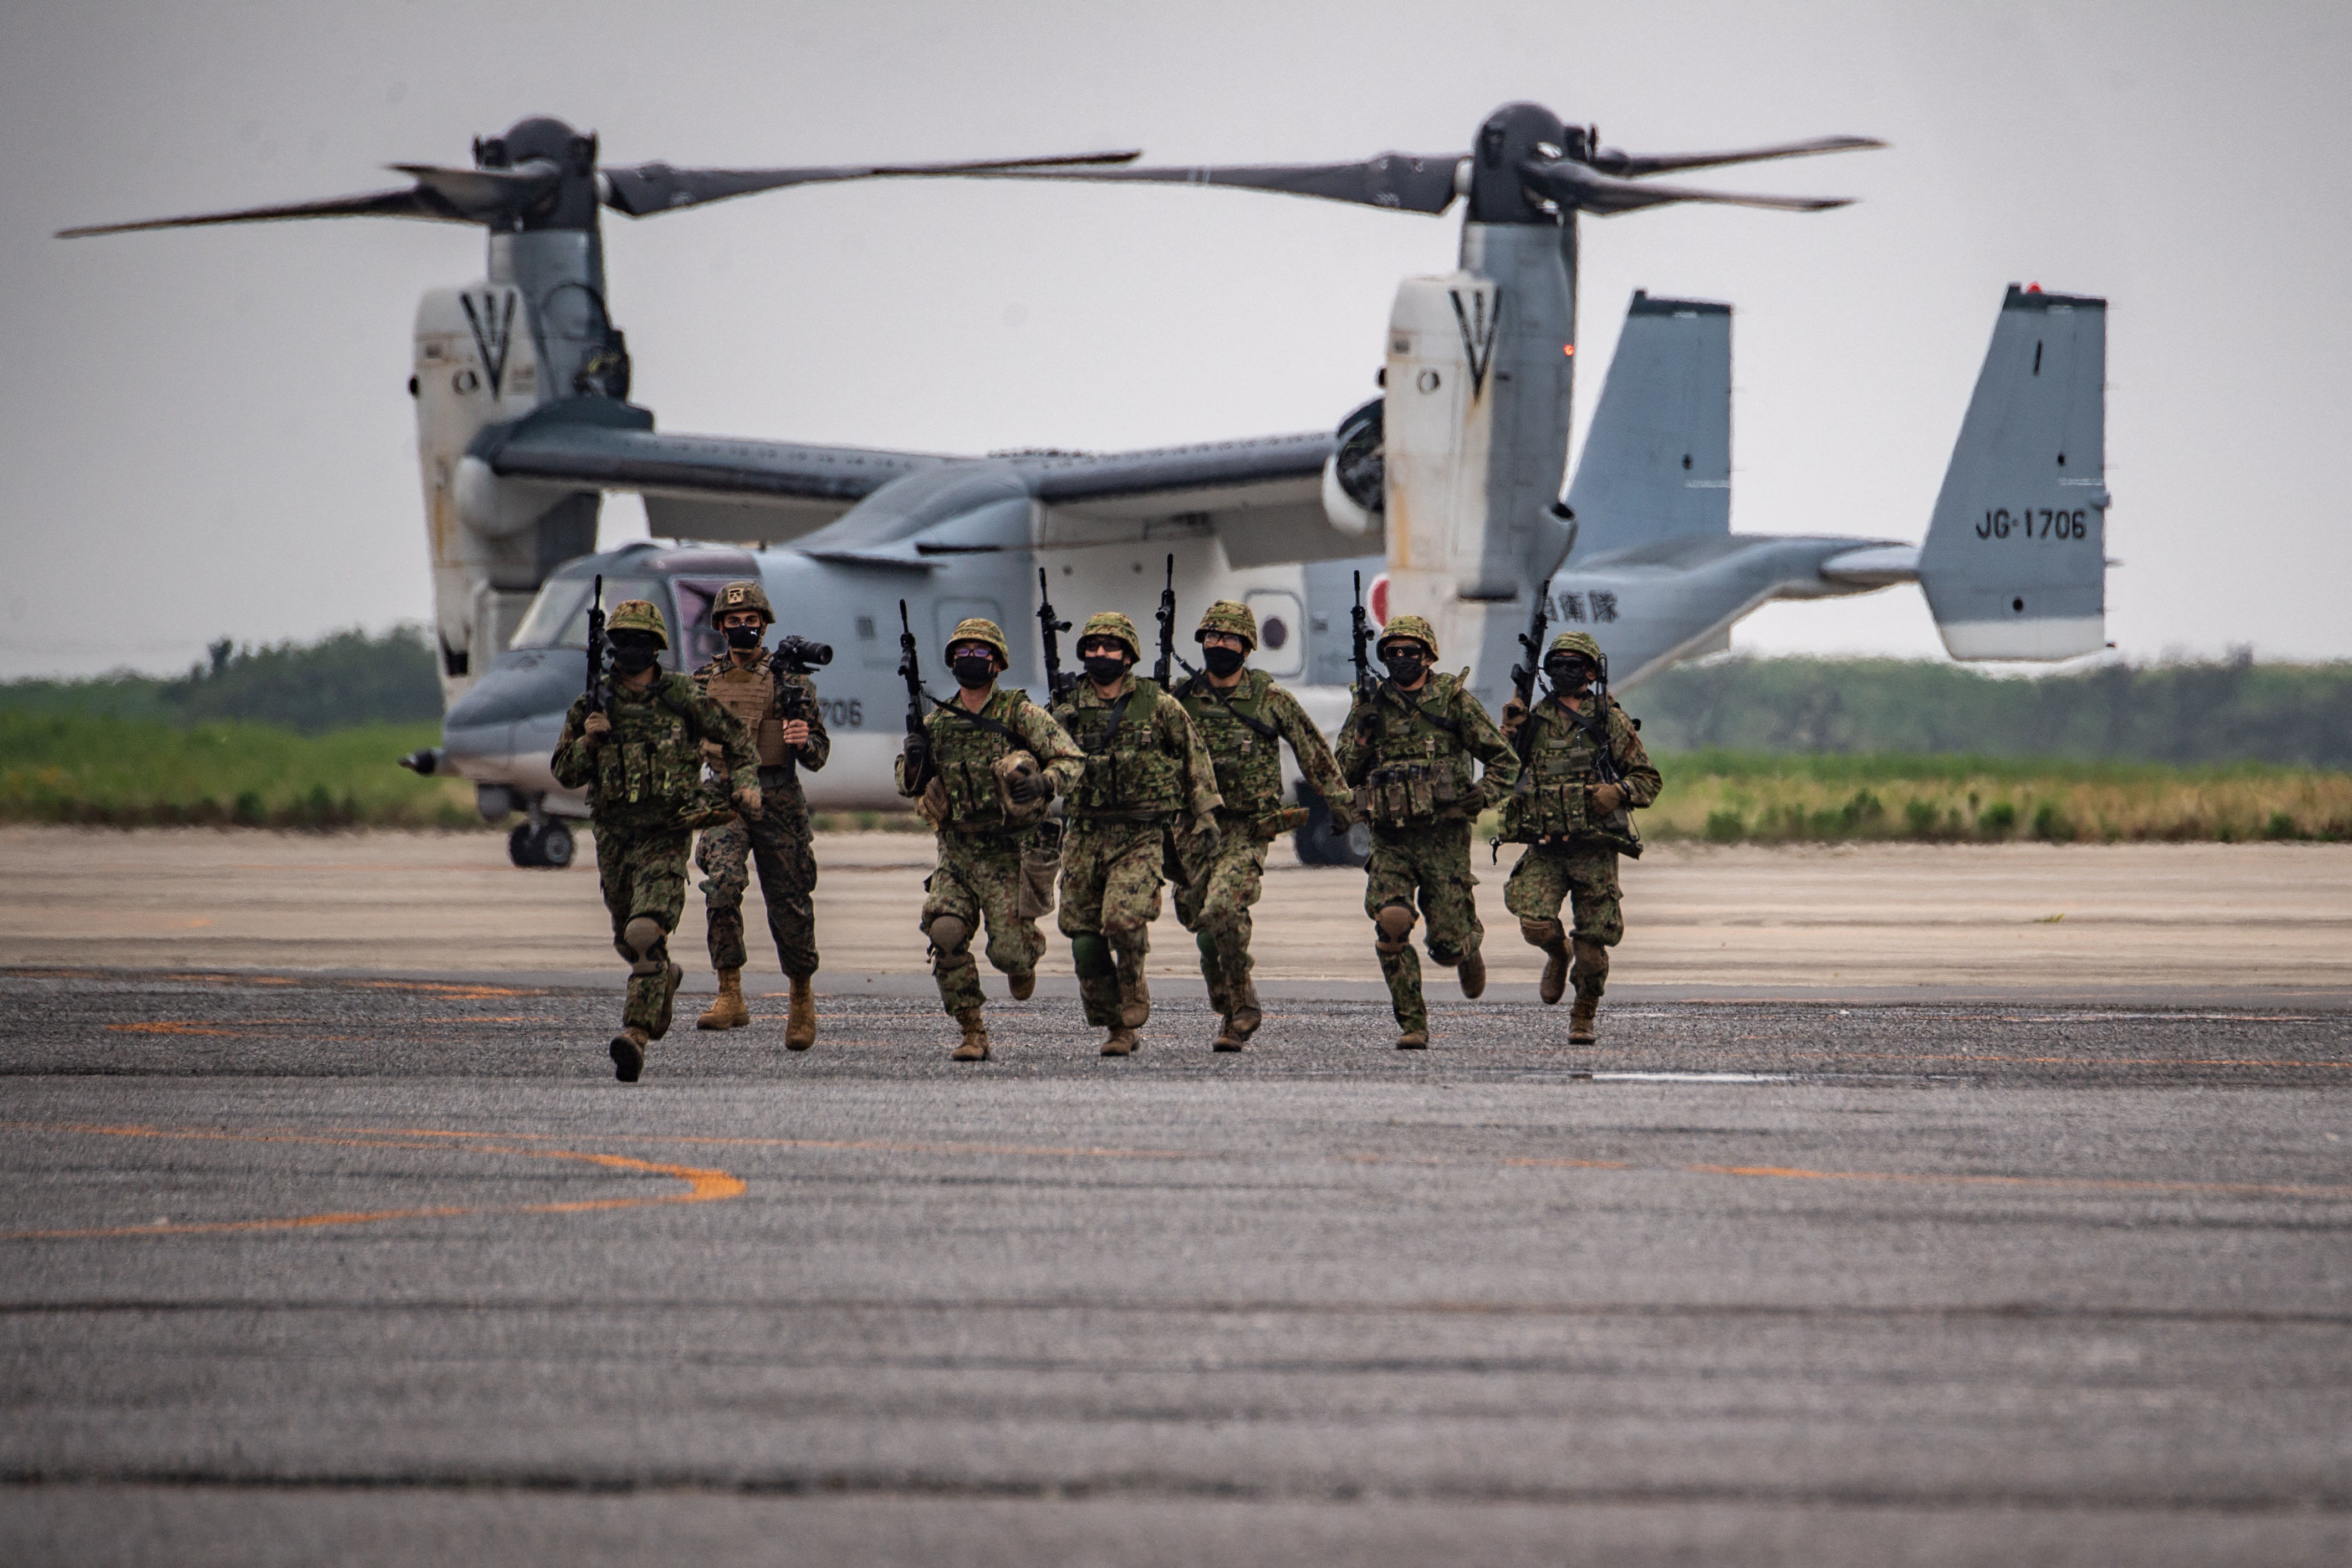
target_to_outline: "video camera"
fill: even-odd
[[[797,674],[808,674],[813,668],[829,664],[835,656],[832,645],[794,635],[787,635],[778,640],[772,652],[772,664],[779,672],[787,671]]]

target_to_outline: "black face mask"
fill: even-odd
[[[1124,656],[1095,653],[1084,656],[1084,664],[1088,678],[1098,685],[1108,685],[1119,681],[1127,668],[1127,661]]]
[[[1391,677],[1402,685],[1410,685],[1421,676],[1426,667],[1423,656],[1417,648],[1401,646],[1382,653],[1382,661]]]
[[[756,648],[761,645],[764,635],[764,627],[735,625],[724,628],[725,638],[730,647],[740,650],[747,650]]]
[[[1545,666],[1545,674],[1557,690],[1570,693],[1581,693],[1589,687],[1594,679],[1594,672],[1591,665],[1580,661],[1573,662],[1563,661],[1549,664]]]
[[[1229,677],[1241,669],[1246,657],[1244,651],[1220,646],[1203,646],[1202,662],[1208,673],[1221,679]]]
[[[993,656],[987,654],[956,656],[951,664],[954,676],[960,687],[970,690],[982,689],[991,685],[994,677],[995,665]]]
[[[658,661],[659,650],[651,640],[638,641],[634,638],[627,642],[614,640],[612,644],[613,665],[622,675],[634,676],[653,666]]]

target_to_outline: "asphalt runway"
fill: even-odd
[[[605,988],[299,973],[24,968],[0,974],[0,1150],[14,1202],[0,1241],[0,1560],[16,1563],[701,1560],[962,1563],[2344,1563],[2352,1550],[2352,1012],[2317,1006],[1633,1001],[1610,1008],[1602,1046],[1570,1050],[1561,1009],[1438,999],[1433,1050],[1395,1053],[1385,1009],[1364,1000],[1286,1001],[1244,1055],[1212,1056],[1206,1009],[1182,996],[1164,1004],[1134,1060],[1105,1062],[1068,1001],[992,1007],[1002,1061],[951,1065],[952,1028],[918,996],[826,996],[816,1051],[784,1053],[778,1001],[740,1032],[673,1031],[638,1086],[614,1084],[603,1051],[617,1000]]]

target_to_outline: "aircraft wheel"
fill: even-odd
[[[509,838],[509,851],[511,864],[522,868],[537,867],[544,863],[541,859],[539,835],[527,821],[511,829]]]
[[[572,831],[562,821],[549,821],[540,835],[540,864],[556,869],[567,868],[574,859],[575,839]]]
[[[1356,821],[1345,833],[1334,831],[1328,806],[1321,796],[1301,780],[1296,786],[1297,800],[1308,810],[1308,820],[1294,831],[1294,845],[1302,864],[1361,868],[1369,861],[1371,846],[1370,830],[1367,824]]]

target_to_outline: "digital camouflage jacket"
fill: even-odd
[[[556,780],[567,789],[587,788],[593,823],[639,831],[677,829],[680,812],[699,802],[704,741],[719,744],[730,792],[758,785],[757,760],[751,737],[737,720],[684,674],[664,671],[641,693],[614,681],[610,687],[612,733],[593,752],[584,739],[587,696],[575,697],[550,764]]]
[[[1129,675],[1110,700],[1103,699],[1091,682],[1082,681],[1053,708],[1053,716],[1084,753],[1085,773],[1069,795],[1068,812],[1073,818],[1146,821],[1213,812],[1221,805],[1214,766],[1181,703],[1162,691],[1154,681]]]
[[[1650,762],[1634,726],[1613,698],[1607,699],[1606,731],[1609,751],[1622,775],[1626,802],[1606,817],[1597,817],[1590,810],[1590,789],[1601,781],[1596,740],[1555,696],[1546,696],[1522,723],[1534,725],[1525,768],[1505,806],[1501,834],[1506,841],[1527,842],[1595,840],[1623,849],[1636,844],[1628,810],[1651,806],[1662,788],[1661,775]],[[1518,723],[1513,725],[1513,739],[1522,738]]]
[[[1481,704],[1454,675],[1433,672],[1418,692],[1407,693],[1384,679],[1376,685],[1373,704],[1359,699],[1342,727],[1335,758],[1343,777],[1356,790],[1357,813],[1377,827],[1395,828],[1474,819],[1486,807],[1507,799],[1517,773],[1517,758]],[[1483,778],[1474,771],[1483,763]]]
[[[1328,744],[1296,698],[1264,671],[1250,669],[1231,690],[1218,691],[1203,674],[1192,676],[1176,694],[1213,761],[1217,789],[1223,800],[1221,818],[1250,824],[1262,837],[1272,837],[1282,808],[1283,780],[1280,743],[1287,739],[1310,786],[1333,804],[1345,805],[1350,797]]]
[[[947,795],[948,810],[940,830],[979,834],[1019,831],[1024,824],[1008,822],[996,768],[997,761],[1016,749],[1029,750],[1053,782],[1056,794],[1067,795],[1083,772],[1083,755],[1059,726],[1021,689],[996,687],[978,715],[970,715],[955,698],[933,710],[925,720],[933,770]],[[903,753],[895,767],[900,794],[917,798],[928,781],[908,779]],[[992,726],[1013,732],[1009,737]]]

